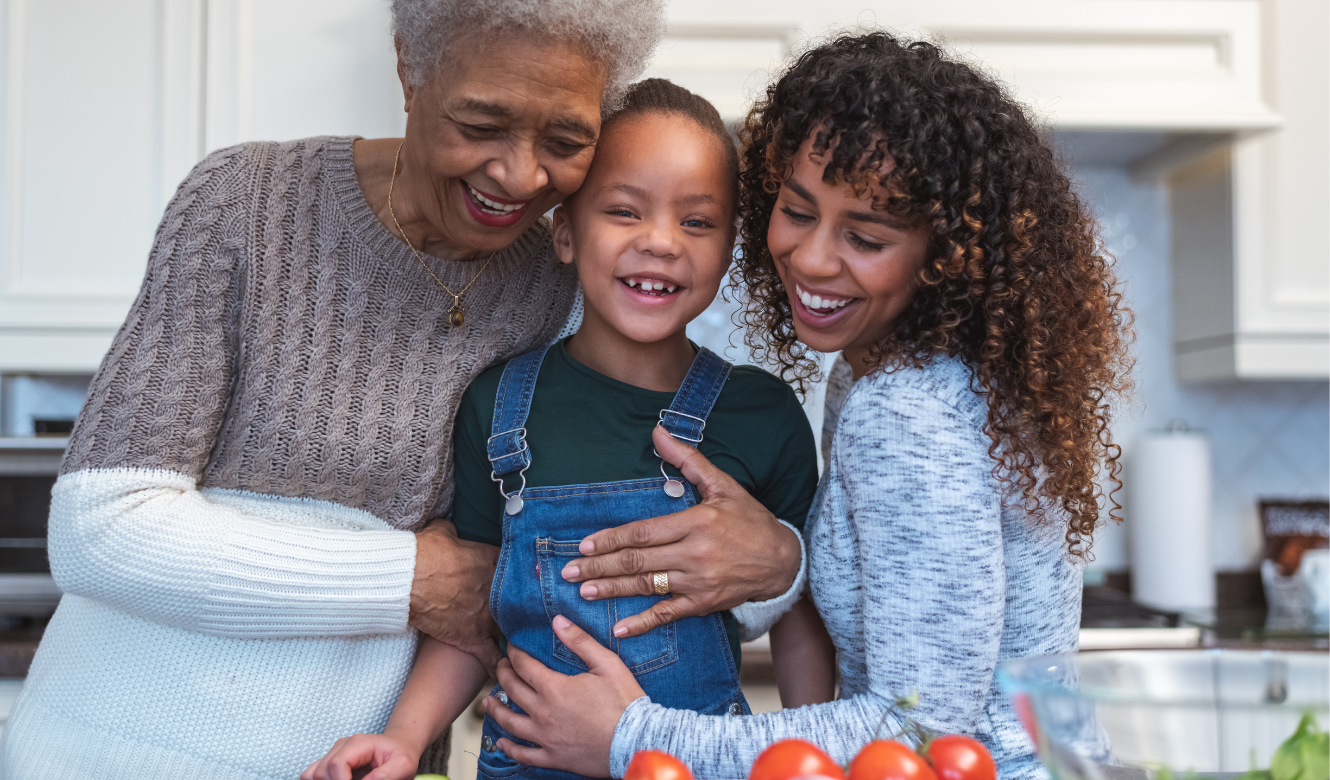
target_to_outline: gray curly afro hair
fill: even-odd
[[[483,40],[506,33],[533,34],[544,40],[569,41],[606,67],[608,78],[601,111],[608,112],[617,108],[631,83],[641,74],[664,33],[664,0],[392,0],[393,33],[401,48],[401,57],[407,80],[414,86],[423,86],[447,64],[457,42],[463,35],[472,40]]]

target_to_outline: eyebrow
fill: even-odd
[[[602,192],[618,191],[644,200],[649,199],[650,195],[647,190],[627,183],[615,183],[602,188]],[[679,197],[675,202],[679,204],[688,205],[699,203],[710,203],[722,208],[724,207],[720,200],[710,194],[701,193]]]
[[[513,118],[516,114],[512,109],[505,105],[474,98],[465,98],[456,106],[459,110],[472,112],[503,119]],[[589,142],[596,140],[596,132],[588,123],[576,117],[568,116],[557,116],[550,121],[551,126],[557,127],[581,136]]]
[[[882,225],[894,229],[901,230],[909,228],[907,223],[884,212],[874,211],[848,211],[843,214],[852,220]],[[787,178],[782,185],[789,187],[795,194],[811,203],[818,202],[807,189],[791,178]]]

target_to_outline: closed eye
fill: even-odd
[[[457,123],[465,135],[480,140],[493,139],[498,137],[503,133],[503,129],[498,127],[483,125],[474,125],[462,123]]]
[[[579,153],[588,148],[589,144],[559,139],[550,139],[548,145],[555,154],[562,157],[570,157]]]
[[[871,242],[853,233],[849,233],[848,239],[852,245],[863,251],[878,251],[884,248],[886,244]]]
[[[782,206],[781,211],[793,222],[797,224],[805,224],[814,221],[814,217],[810,215],[801,213],[794,211],[788,207]]]

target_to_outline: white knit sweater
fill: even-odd
[[[195,491],[189,478],[163,471],[114,469],[82,471],[61,477],[53,494],[50,547],[53,570],[67,592],[49,628],[5,735],[7,778],[292,778],[339,736],[382,729],[413,661],[416,639],[405,623],[415,554],[414,534],[391,529],[370,514],[329,503],[220,490]]]

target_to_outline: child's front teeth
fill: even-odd
[[[501,204],[489,199],[468,184],[467,187],[474,198],[489,209],[497,212],[510,213],[522,208],[527,204]]]
[[[648,280],[626,279],[625,281],[629,286],[640,290],[640,291],[654,294],[663,290],[666,294],[672,294],[677,289],[677,285],[667,285],[666,283],[656,280]]]

